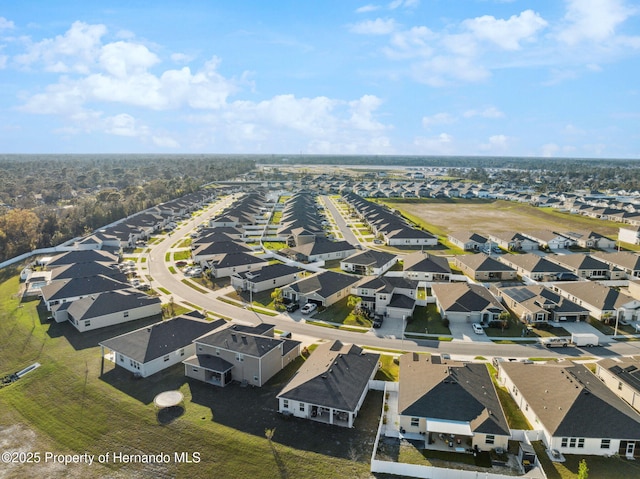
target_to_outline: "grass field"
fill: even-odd
[[[69,465],[43,464],[20,466],[3,466],[0,475],[4,478],[45,477],[96,478],[246,477],[259,478],[290,477],[318,478],[369,477],[368,459],[373,443],[382,403],[382,393],[370,392],[356,421],[356,429],[346,429],[284,417],[277,413],[276,395],[302,362],[302,357],[275,377],[263,388],[245,388],[235,385],[222,389],[185,378],[182,364],[146,379],[136,379],[129,373],[106,362],[101,376],[101,356],[98,342],[126,331],[144,326],[140,321],[80,334],[68,323],[50,323],[36,301],[20,303],[16,294],[19,286],[18,277],[0,278],[0,375],[15,372],[37,361],[42,366],[10,386],[0,389],[0,444],[7,450],[51,451],[56,454],[121,452],[129,454],[150,454],[182,452],[200,452],[200,464],[178,464],[173,460],[166,464],[141,464]],[[185,396],[184,408],[157,416],[152,400],[158,392],[178,388]],[[266,428],[275,428],[272,444],[264,437]]]
[[[425,199],[421,200],[380,200],[391,208],[407,213],[408,219],[418,218],[422,226],[432,233],[444,237],[450,233],[458,231],[472,231],[482,234],[500,231],[532,231],[544,229],[571,231],[590,229],[610,237],[617,237],[619,224],[572,214],[559,212],[552,208],[539,208],[511,201],[497,200],[477,200],[450,199],[436,200]]]

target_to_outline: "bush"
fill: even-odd
[[[447,318],[443,318],[442,321],[443,326],[447,327],[448,328],[450,324],[450,320]]]

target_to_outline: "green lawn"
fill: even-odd
[[[134,379],[131,374],[106,362],[102,377],[99,341],[141,326],[141,322],[80,334],[69,324],[49,323],[35,301],[21,303],[15,296],[19,281],[14,277],[0,284],[0,367],[2,373],[14,372],[36,361],[40,362],[40,367],[15,383],[0,390],[0,441],[17,447],[63,454],[78,453],[102,454],[115,451],[130,454],[154,454],[186,451],[200,453],[200,464],[116,464],[85,466],[68,465],[68,472],[41,464],[8,471],[8,477],[135,477],[189,477],[194,478],[231,477],[271,478],[275,476],[314,478],[370,477],[368,462],[370,451],[362,451],[362,445],[372,444],[381,407],[382,393],[369,393],[357,420],[357,427],[350,430],[284,417],[278,414],[275,396],[300,365],[302,358],[276,376],[264,388],[243,388],[233,385],[223,389],[185,379],[183,365],[177,365],[148,379]],[[152,400],[158,392],[177,388],[185,395],[184,408],[157,415]],[[267,442],[264,433],[265,428],[276,428],[272,443]],[[351,445],[362,452],[355,461],[348,456]]]
[[[405,331],[408,333],[424,333],[438,335],[450,335],[451,332],[449,328],[443,324],[442,319],[435,304],[429,304],[426,306],[416,306],[414,311],[413,318],[407,325]]]
[[[531,430],[533,429],[524,415],[520,410],[508,391],[497,382],[497,371],[491,364],[487,363],[487,368],[496,388],[496,391],[509,425],[510,429],[516,429]]]
[[[335,323],[342,324],[346,326],[360,326],[369,328],[372,324],[371,321],[363,317],[353,314],[353,308],[347,306],[348,297],[343,299],[312,316],[314,320],[320,320]]]
[[[191,251],[189,250],[184,250],[186,251],[182,251],[174,252],[173,257],[174,261],[179,261],[190,260],[191,258]]]

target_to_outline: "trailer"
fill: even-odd
[[[571,333],[571,343],[576,346],[581,347],[593,347],[599,345],[599,338],[597,334],[591,333]]]

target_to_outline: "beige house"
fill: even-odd
[[[455,256],[454,263],[464,274],[477,281],[509,281],[517,278],[517,272],[512,268],[483,253],[473,255]]]
[[[640,412],[640,361],[635,358],[624,357],[613,359],[602,359],[596,363],[596,376],[615,394],[622,399],[637,411]]]
[[[223,387],[234,381],[255,386],[261,386],[293,360],[300,355],[300,342],[291,340],[273,337],[274,326],[263,323],[254,327],[238,325],[230,325],[223,329],[201,337],[195,340],[195,354],[183,361],[186,376],[195,379],[214,385]]]
[[[463,453],[470,449],[486,451],[498,448],[506,449],[511,433],[494,385],[485,364],[479,363],[462,363],[454,361],[434,362],[430,355],[420,355],[416,353],[407,353],[400,357],[399,389],[398,396],[398,413],[401,436],[411,439],[418,439],[426,442],[426,446],[444,441],[452,451]]]

